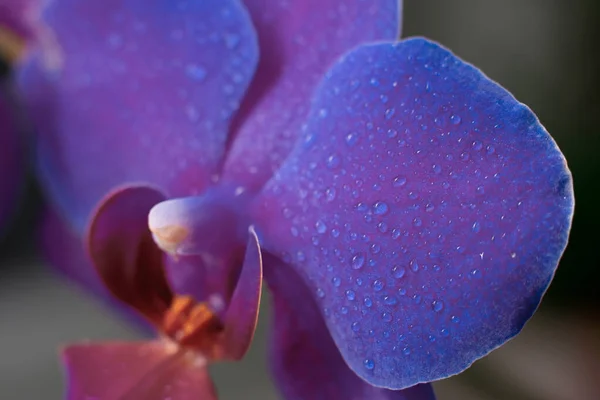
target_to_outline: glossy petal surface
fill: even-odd
[[[519,332],[536,308],[553,275],[568,238],[573,208],[572,180],[561,152],[530,110],[478,71],[435,44],[419,38],[393,44],[381,44],[361,47],[343,59],[327,75],[316,95],[303,139],[259,197],[255,217],[263,248],[289,261],[311,289],[334,340],[352,369],[371,384],[391,388],[402,388],[456,374]]]
[[[63,0],[51,3],[44,14],[44,20],[55,31],[63,52],[64,64],[60,73],[46,74],[33,59],[22,75],[22,85],[38,127],[40,170],[45,185],[63,214],[68,215],[71,223],[81,232],[94,205],[114,186],[142,182],[155,185],[169,195],[193,194],[206,186],[222,158],[230,120],[253,75],[257,59],[257,45],[254,31],[245,9],[235,0],[195,0],[186,2],[130,0],[85,1]]]
[[[176,353],[162,341],[133,343],[121,342],[98,344],[84,344],[70,346],[63,351],[63,358],[67,368],[68,390],[66,398],[72,400],[100,399],[105,400],[158,400],[171,399],[175,400],[216,399],[214,387],[205,367],[194,364],[179,353]]]
[[[114,297],[133,308],[157,326],[160,326],[164,314],[169,308],[173,299],[173,294],[166,279],[163,260],[164,254],[155,244],[145,222],[152,206],[165,199],[161,193],[148,187],[128,187],[109,193],[96,210],[88,231],[87,244],[94,267],[106,287]]]
[[[11,109],[8,105],[5,99],[0,96],[0,148],[2,153],[0,155],[0,231],[5,224],[9,221],[11,212],[15,209],[16,204],[16,199],[19,193],[20,185],[24,177],[23,151],[17,129],[11,114]]]
[[[274,307],[273,327],[269,354],[272,372],[282,393],[287,400],[313,399],[318,400],[338,399],[357,400],[431,400],[435,399],[431,385],[426,384],[399,391],[393,391],[374,387],[364,381],[348,368],[330,336],[311,294],[296,273],[288,266],[271,257],[265,260],[265,275],[273,295]]]
[[[237,360],[241,359],[247,351],[253,338],[258,318],[261,295],[263,274],[262,261],[259,242],[253,227],[250,227],[248,232],[249,236],[242,268],[236,287],[229,302],[224,319],[225,329],[224,333],[228,357]]]
[[[283,161],[300,135],[300,128],[305,121],[310,105],[310,97],[323,74],[339,56],[364,42],[396,39],[399,35],[401,0],[352,0],[348,1],[326,0],[244,0],[257,30],[260,46],[260,61],[256,75],[234,123],[235,140],[228,154],[224,172],[225,179],[252,189],[258,189],[268,180]]]

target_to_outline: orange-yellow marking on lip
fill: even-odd
[[[181,226],[175,225],[169,225],[169,226],[158,228],[151,228],[151,232],[153,233],[157,243],[163,250],[167,252],[172,254],[176,253],[178,247],[189,235],[188,229]]]
[[[0,56],[6,60],[11,64],[15,63],[23,57],[26,48],[26,44],[25,40],[4,26],[0,25]]]
[[[184,345],[199,349],[205,352],[210,349],[212,354],[212,348],[217,338],[218,334],[223,328],[221,321],[214,313],[206,303],[197,303],[191,296],[179,296],[175,298],[170,308],[164,316],[162,329],[164,333],[178,343]]]

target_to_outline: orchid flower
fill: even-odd
[[[19,79],[38,128],[39,172],[53,209],[44,226],[46,251],[53,264],[92,290],[123,302],[157,329],[160,339],[144,343],[79,344],[63,351],[69,379],[68,398],[128,399],[211,398],[215,395],[205,368],[210,362],[243,357],[254,331],[263,275],[274,299],[269,358],[273,377],[286,399],[434,399],[430,382],[459,373],[518,333],[534,312],[553,275],[568,238],[574,204],[571,176],[561,152],[531,111],[500,86],[438,44],[422,38],[398,40],[401,3],[394,0],[243,0],[154,0],[56,0],[44,12],[43,21],[54,30],[63,55],[62,71],[48,75],[33,58]]]

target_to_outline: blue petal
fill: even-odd
[[[158,187],[170,196],[190,194],[207,186],[222,160],[230,120],[249,84],[254,72],[258,55],[256,36],[248,14],[241,4],[234,0],[195,0],[186,2],[130,0],[112,0],[94,1],[63,0],[50,3],[44,14],[44,22],[53,29],[62,48],[64,64],[59,74],[51,75],[33,59],[21,76],[23,90],[30,104],[39,132],[39,156],[42,179],[52,199],[80,233],[94,204],[114,186],[131,183],[147,183]]]
[[[288,155],[299,135],[301,126],[305,122],[310,106],[310,98],[322,76],[338,57],[362,43],[383,40],[396,40],[399,35],[402,0],[293,0],[289,1],[273,0],[244,0],[257,30],[261,50],[258,70],[233,126],[234,141],[228,154],[223,173],[224,179],[251,190],[259,190]]]
[[[358,399],[381,400],[435,400],[431,385],[425,384],[399,391],[393,391],[374,387],[357,376],[345,363],[328,332],[318,308],[310,293],[295,272],[288,266],[268,256],[265,266],[265,278],[268,280],[274,306],[269,354],[270,366],[277,385],[283,396],[287,400],[320,399]]]
[[[498,85],[438,45],[420,38],[397,43],[362,46],[345,57],[329,72],[317,92],[304,135],[278,173],[267,184],[256,203],[255,218],[264,249],[290,262],[313,292],[333,338],[347,363],[358,375],[376,386],[398,389],[456,374],[518,333],[535,310],[551,280],[567,241],[574,204],[571,176],[561,152],[532,112]]]

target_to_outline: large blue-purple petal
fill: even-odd
[[[380,40],[395,40],[399,35],[401,0],[352,0],[348,1],[330,0],[244,0],[257,30],[260,46],[260,61],[256,75],[234,123],[235,140],[230,148],[225,165],[224,178],[249,189],[258,189],[269,179],[288,154],[299,135],[310,106],[310,97],[322,76],[338,57],[361,43]]]
[[[258,199],[255,216],[262,247],[290,262],[314,294],[333,338],[346,361],[357,374],[378,387],[402,388],[456,374],[519,332],[534,311],[551,280],[567,241],[574,204],[571,176],[561,152],[531,111],[494,82],[438,45],[420,38],[397,43],[363,46],[345,57],[328,73],[316,94],[303,137],[279,172],[271,179]]]
[[[55,31],[63,53],[64,62],[62,70],[55,74],[47,74],[34,59],[22,74],[22,88],[31,105],[31,115],[35,118],[39,132],[39,155],[41,176],[51,198],[80,232],[93,206],[109,190],[116,185],[144,182],[160,187],[168,195],[189,195],[204,189],[216,171],[224,152],[229,122],[252,78],[257,61],[257,42],[250,18],[241,4],[234,0],[195,0],[187,2],[130,0],[81,1],[77,0],[53,1],[44,12],[44,21]]]
[[[364,381],[348,368],[330,335],[314,300],[296,272],[286,265],[270,257],[265,260],[265,273],[273,296],[274,308],[273,326],[269,354],[271,370],[278,386],[285,399],[290,400],[312,399],[317,400],[337,399],[376,400],[431,400],[435,398],[431,385],[426,384],[400,391],[392,391],[375,387]]]

